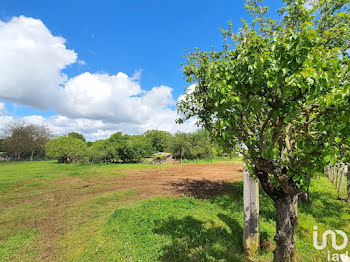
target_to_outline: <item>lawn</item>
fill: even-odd
[[[244,256],[242,248],[243,209],[241,176],[238,172],[237,162],[215,161],[211,163],[197,163],[169,166],[161,165],[157,166],[136,164],[124,165],[59,165],[53,162],[24,162],[0,163],[0,261],[33,261],[37,260],[50,261],[244,261]],[[327,251],[336,252],[330,248],[330,243],[324,251],[317,251],[312,245],[313,226],[317,224],[319,231],[319,240],[323,231],[341,229],[350,236],[350,207],[347,203],[335,200],[337,196],[336,191],[325,176],[313,181],[311,191],[312,206],[299,206],[300,216],[297,232],[298,252],[301,261],[327,261]],[[272,256],[274,228],[274,212],[272,202],[261,193],[260,197],[261,205],[260,223],[262,247],[257,261],[270,261]],[[181,190],[187,195],[181,198],[179,193],[167,193],[175,183],[164,186],[164,181],[173,179],[176,173],[180,174],[177,181],[182,178],[187,179]],[[207,179],[212,171],[226,178],[232,172],[233,181],[224,183],[200,179],[199,174],[204,173]],[[196,177],[201,184],[188,181],[188,176]],[[154,188],[153,192],[149,190],[149,185]]]

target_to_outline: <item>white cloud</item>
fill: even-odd
[[[174,133],[178,131],[187,132],[191,132],[196,131],[195,120],[189,121],[181,125],[177,125],[174,120],[177,116],[173,110],[159,115],[141,125],[132,123],[111,123],[100,120],[93,120],[80,118],[78,119],[73,119],[63,116],[58,115],[45,118],[39,115],[35,115],[18,118],[16,118],[9,116],[0,116],[0,130],[5,130],[8,125],[11,121],[18,120],[24,121],[28,123],[41,124],[47,125],[54,135],[64,135],[70,132],[78,132],[84,134],[88,141],[93,141],[100,139],[108,138],[112,134],[119,131],[131,134],[140,134],[151,129],[158,129]]]
[[[32,106],[36,108],[43,109],[49,108],[52,102],[57,96],[58,87],[66,82],[67,76],[61,71],[65,68],[76,61],[78,55],[72,50],[68,50],[65,45],[65,39],[61,37],[53,36],[43,23],[39,20],[22,16],[12,18],[8,23],[0,21],[0,70],[1,74],[0,83],[0,91],[1,97],[10,101]]]
[[[59,114],[74,118],[78,118],[99,119],[114,122],[124,122],[141,123],[151,118],[153,115],[174,103],[170,87],[163,86],[155,87],[150,91],[142,90],[137,80],[133,77],[129,77],[125,74],[120,72],[116,75],[84,73],[68,80],[64,88],[60,89],[59,95],[56,99],[54,108]]]
[[[175,125],[176,111],[171,108],[175,103],[172,93],[172,88],[163,85],[153,88],[149,91],[142,89],[139,82],[141,71],[137,71],[134,75],[130,77],[124,73],[120,72],[115,75],[86,72],[69,79],[62,71],[69,65],[74,63],[85,64],[84,60],[78,60],[77,54],[72,50],[67,49],[64,38],[53,35],[41,20],[21,16],[12,18],[9,22],[0,22],[0,70],[2,74],[0,81],[0,98],[21,105],[27,105],[40,109],[54,109],[58,115],[47,118],[40,116],[29,116],[22,119],[31,122],[47,123],[54,133],[63,134],[73,131],[82,132],[92,140],[109,135],[119,130],[130,133],[141,133],[149,129],[160,129],[168,131],[187,130],[194,130],[193,122],[189,122],[182,126]],[[8,121],[8,117],[2,116],[0,121]],[[0,116],[5,114],[1,108],[0,103]]]
[[[81,65],[86,65],[86,62],[83,60],[78,60],[77,63]]]
[[[188,99],[188,97],[186,97],[194,92],[197,85],[196,83],[194,84],[193,84],[187,87],[185,91],[185,94],[179,96],[177,100],[177,102],[183,101]]]
[[[0,116],[0,138],[2,138],[6,133],[8,127],[11,122],[12,120],[13,122],[13,117],[7,116]]]
[[[0,116],[4,116],[5,115],[7,111],[6,110],[5,103],[1,103],[0,101]]]

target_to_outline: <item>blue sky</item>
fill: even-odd
[[[110,79],[97,81],[92,88],[81,83],[92,83],[91,77],[105,75],[111,77],[121,71],[129,77],[129,84],[137,83],[139,90],[134,92],[133,96],[144,96],[155,87],[165,86],[152,92],[157,98],[147,99],[154,101],[168,101],[156,110],[164,110],[164,115],[155,120],[151,118],[146,121],[162,121],[167,113],[171,114],[170,118],[174,118],[175,102],[188,85],[183,78],[180,64],[184,61],[185,48],[192,50],[196,47],[209,50],[210,46],[221,47],[222,38],[218,27],[226,27],[229,20],[233,22],[236,31],[241,26],[240,17],[250,20],[245,12],[243,0],[235,0],[201,1],[197,0],[183,1],[137,1],[133,0],[113,1],[75,1],[3,0],[0,9],[0,18],[4,30],[12,29],[15,33],[8,33],[8,38],[0,40],[11,48],[7,53],[19,53],[28,46],[14,48],[13,41],[30,32],[26,41],[22,41],[24,45],[30,40],[39,46],[46,45],[40,39],[60,36],[65,39],[65,50],[73,50],[78,57],[64,60],[55,70],[67,76],[65,81],[57,81],[62,89],[67,85],[67,81],[81,75],[87,78],[77,86],[71,81],[71,89],[86,92],[89,96],[71,102],[80,105],[79,108],[73,108],[71,113],[64,109],[62,104],[58,105],[43,103],[37,98],[28,98],[31,94],[39,96],[49,101],[58,94],[42,91],[48,85],[44,83],[41,89],[29,85],[32,76],[36,87],[42,76],[34,77],[48,63],[54,65],[59,56],[54,55],[50,61],[44,59],[51,50],[39,54],[41,48],[24,52],[22,56],[31,55],[26,59],[17,63],[11,70],[16,71],[13,76],[16,80],[22,77],[27,80],[22,81],[20,86],[15,85],[2,87],[0,81],[0,102],[6,105],[1,114],[8,119],[28,117],[24,120],[43,122],[47,121],[58,135],[73,130],[85,133],[92,140],[109,135],[118,129],[125,132],[136,133],[142,132],[147,128],[158,128],[172,131],[179,129],[192,130],[190,126],[178,128],[171,124],[167,128],[163,125],[138,124],[143,121],[137,118],[131,126],[125,120],[126,116],[138,114],[132,111],[124,117],[114,116],[104,119],[99,118],[104,113],[99,111],[102,105],[96,102],[91,108],[88,101],[97,90],[104,92],[103,86],[108,82],[113,90],[119,90],[121,82],[114,82]],[[44,65],[29,75],[16,70],[27,62],[37,63],[36,54]],[[80,123],[84,121],[104,122],[90,131]],[[25,89],[27,84],[31,92],[24,92],[25,96],[19,96],[13,89]],[[281,1],[265,1],[275,11],[281,3]],[[76,126],[70,124],[69,128],[63,126],[63,117],[76,122]],[[41,22],[43,26],[38,25],[30,26],[31,22],[25,18],[33,18]],[[15,60],[8,55],[2,62],[0,53],[0,64]],[[11,23],[12,18],[21,16],[25,17],[19,21]],[[105,108],[108,115],[113,110],[113,106]],[[106,101],[103,105],[117,103],[119,101]],[[123,114],[124,107],[114,114]],[[59,115],[62,119],[58,128],[57,125]],[[60,50],[56,55],[65,56]],[[152,111],[156,108],[149,109],[149,114],[153,115]],[[41,34],[32,33],[37,29]],[[49,30],[50,35],[46,32],[44,26]],[[94,75],[87,77],[86,72]],[[118,92],[111,92],[117,96]],[[17,38],[11,37],[15,34]]]

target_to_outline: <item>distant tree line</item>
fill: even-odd
[[[58,159],[62,162],[67,163],[79,162],[102,163],[129,163],[140,162],[158,152],[167,152],[172,154],[175,159],[209,159],[224,155],[221,147],[212,141],[207,131],[203,130],[199,130],[193,133],[189,133],[179,132],[174,135],[168,132],[156,130],[150,130],[140,135],[131,135],[120,132],[116,132],[106,139],[98,140],[94,142],[87,142],[83,134],[76,132],[72,132],[66,135],[57,137],[53,137],[48,127],[44,125],[30,124],[23,122],[12,122],[7,127],[0,142],[0,152],[5,152],[5,156],[18,160],[25,159],[33,160],[33,155],[37,158],[45,158]]]
[[[200,130],[194,133],[185,133],[179,132],[174,135],[168,132],[156,130],[150,130],[141,135],[130,135],[117,132],[110,136],[109,138],[92,142],[86,142],[83,136],[78,137],[70,134],[66,136],[57,137],[49,141],[46,147],[46,155],[51,158],[57,158],[66,163],[77,162],[108,163],[129,163],[140,162],[155,153],[160,152],[167,152],[172,153],[174,158],[179,159],[185,159],[212,158],[223,155],[223,152],[219,146],[212,142],[207,131]]]

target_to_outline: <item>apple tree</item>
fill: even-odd
[[[195,83],[195,89],[187,92],[186,98],[178,102],[178,111],[184,116],[177,121],[181,123],[193,116],[197,117],[199,123],[224,145],[231,147],[239,140],[244,146],[244,158],[253,176],[259,180],[264,191],[273,200],[276,212],[276,225],[274,262],[296,261],[295,229],[298,223],[297,203],[299,194],[307,189],[313,175],[322,170],[329,160],[327,142],[333,134],[325,128],[337,113],[334,104],[337,100],[328,99],[335,90],[344,90],[348,78],[349,20],[349,1],[322,0],[311,4],[305,0],[283,0],[284,6],[279,11],[280,18],[276,21],[267,15],[268,7],[261,5],[262,0],[246,0],[246,8],[253,18],[250,23],[243,21],[243,27],[235,34],[231,24],[228,30],[222,30],[225,42],[221,50],[202,51],[197,50],[188,54],[184,69],[184,73],[188,82]]]

